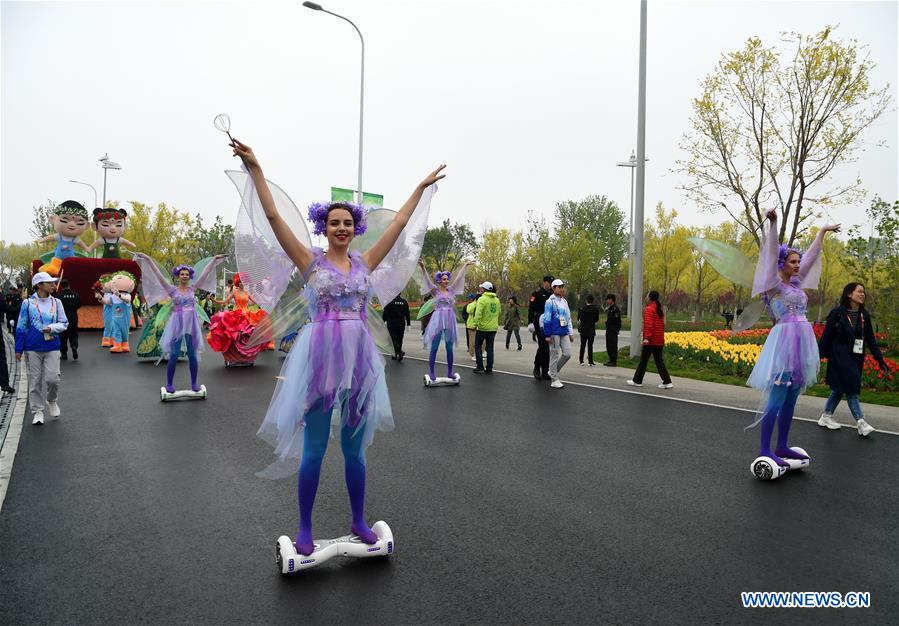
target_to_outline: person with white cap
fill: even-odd
[[[475,312],[475,348],[476,366],[474,373],[484,373],[491,374],[493,370],[494,356],[494,340],[499,324],[499,318],[502,307],[491,282],[487,281],[478,286],[483,292],[477,301]],[[484,364],[482,346],[485,346],[486,354],[486,370]]]
[[[552,381],[550,387],[555,388],[560,388],[564,386],[559,377],[559,372],[571,357],[572,320],[569,306],[565,297],[565,282],[560,279],[554,279],[551,284],[553,295],[546,301],[543,317],[543,333],[550,349],[549,375]]]
[[[61,412],[57,400],[60,381],[60,344],[59,335],[69,327],[62,301],[52,296],[57,279],[44,272],[38,272],[32,277],[33,295],[22,303],[16,330],[16,359],[21,360],[24,354],[28,370],[29,400],[34,425],[43,424],[45,407],[52,419],[58,418]]]

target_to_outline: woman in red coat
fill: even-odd
[[[664,334],[664,312],[659,300],[659,292],[651,291],[648,296],[649,301],[643,312],[643,346],[640,363],[632,379],[627,381],[628,386],[641,386],[649,358],[653,357],[658,372],[663,382],[657,386],[661,389],[669,389],[674,386],[663,360]]]

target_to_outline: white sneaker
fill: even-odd
[[[633,381],[634,380],[627,380],[627,385],[632,386],[642,386],[642,383],[638,383]]]
[[[563,384],[560,380],[556,380],[551,383],[550,387],[553,388],[563,388],[564,386]]]
[[[586,365],[586,364],[582,362],[583,363],[578,364],[582,367],[585,367]]]
[[[59,407],[58,403],[54,401],[55,402],[48,402],[48,412],[50,417],[54,419],[58,419],[61,413],[60,407]]]
[[[875,432],[875,428],[869,424],[862,418],[857,421],[858,434],[861,436],[866,437],[873,432]]]
[[[476,362],[477,360],[475,356],[472,356],[470,360]]]
[[[823,413],[817,423],[819,426],[827,428],[833,430],[837,430],[841,428],[841,425],[834,420],[831,414]]]
[[[34,413],[34,415],[32,423],[33,425],[44,424],[44,415],[42,411],[39,411]]]
[[[659,390],[660,389],[670,389],[674,387],[673,383],[662,383],[658,385]]]

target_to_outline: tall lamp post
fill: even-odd
[[[106,153],[103,158],[102,156],[99,160],[104,171],[103,192],[103,203],[100,208],[106,209],[106,192],[107,172],[109,169],[120,170],[123,168],[117,163],[110,161]]]
[[[358,171],[357,194],[357,202],[361,205],[363,201],[362,180],[363,148],[363,122],[364,100],[364,64],[365,52],[364,39],[360,30],[352,21],[345,17],[327,10],[317,3],[306,1],[302,5],[312,10],[324,12],[339,18],[349,23],[356,31],[360,38],[361,46],[360,89],[359,137]]]
[[[635,251],[634,244],[634,175],[637,164],[636,154],[633,150],[627,162],[618,162],[616,166],[631,168],[630,204],[629,225],[628,250],[628,304],[627,313],[628,319],[632,320],[635,313],[634,308],[634,301],[632,297],[631,289],[633,284],[634,255]],[[645,161],[650,160],[645,157]]]
[[[646,61],[647,29],[647,0],[640,0],[640,16],[638,98],[637,133],[636,178],[634,219],[634,267],[631,294],[635,307],[641,306],[642,300],[644,208],[645,176],[645,142],[646,120]],[[631,318],[630,356],[634,357],[642,352],[642,315]]]

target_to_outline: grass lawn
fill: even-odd
[[[723,374],[713,366],[693,361],[666,358],[665,363],[671,375],[686,378],[745,387],[746,378]],[[899,407],[899,392],[863,390],[861,396],[863,402],[888,406]],[[830,394],[830,389],[821,382],[805,390],[805,395],[827,398]],[[629,358],[629,349],[625,347],[619,351],[619,364],[626,367],[636,368],[639,360]],[[651,359],[647,368],[648,372],[657,373],[654,363]],[[605,353],[595,353],[594,357],[598,362],[605,357]]]

